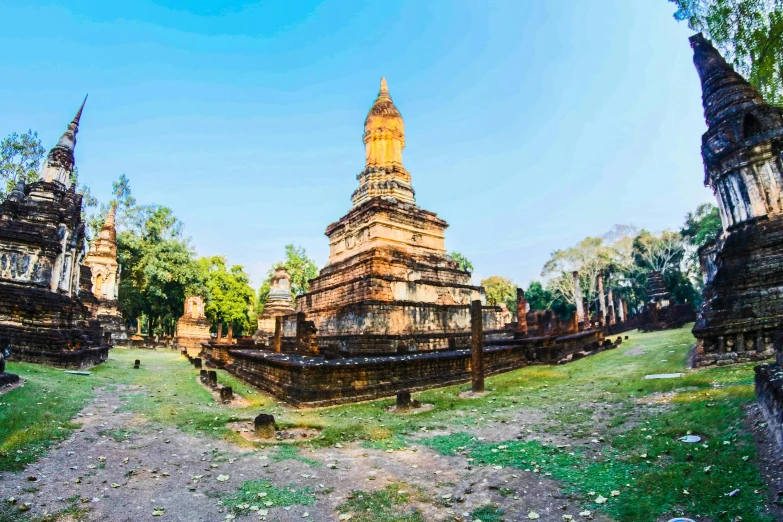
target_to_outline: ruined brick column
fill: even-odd
[[[597,280],[599,303],[599,315],[598,319],[601,327],[605,325],[607,320],[606,305],[603,282],[603,274],[599,273],[597,276]]]
[[[220,342],[221,341],[223,337],[222,332],[223,334],[223,323],[218,321],[217,330],[216,342]]]
[[[611,326],[611,325],[615,324],[615,310],[613,293],[611,287],[608,290],[607,299],[608,305],[607,324]]]
[[[576,309],[577,314],[579,323],[585,323],[585,311],[583,308],[581,289],[579,281],[579,275],[578,271],[573,271],[574,297]]]
[[[472,352],[471,366],[472,372],[472,392],[480,392],[484,391],[484,370],[483,333],[482,306],[480,299],[472,301],[470,310],[471,316]]]
[[[281,351],[282,322],[282,318],[282,316],[275,317],[275,327],[274,334],[273,349],[275,353],[280,353]]]
[[[304,323],[306,319],[306,314],[303,312],[298,312],[296,315],[296,330],[295,345],[295,349],[297,353],[301,353],[304,349],[303,345],[304,327]]]
[[[522,337],[526,336],[528,332],[527,320],[526,316],[527,310],[527,303],[523,289],[517,287],[517,332],[521,338]]]

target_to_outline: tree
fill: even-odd
[[[551,291],[555,298],[562,298],[566,303],[575,304],[575,289],[573,283],[573,271],[579,271],[580,289],[583,297],[590,303],[597,299],[597,278],[599,274],[605,273],[612,264],[617,253],[600,238],[588,237],[574,247],[553,252],[545,265],[541,275],[550,278],[547,282],[547,289]]]
[[[36,132],[28,129],[27,133],[21,134],[13,133],[7,136],[0,144],[0,201],[5,199],[19,181],[30,183],[37,180],[40,167],[45,151]]]
[[[678,268],[684,254],[684,243],[682,235],[677,232],[665,231],[659,236],[655,236],[644,229],[633,241],[633,256],[637,265],[646,269],[663,273],[669,270]]]
[[[235,265],[228,268],[225,256],[214,256],[207,258],[202,258],[197,261],[200,273],[204,280],[207,291],[207,297],[205,307],[205,314],[214,323],[228,323],[229,336],[236,332],[239,336],[249,330],[251,326],[249,313],[252,306],[255,294],[249,284],[249,279],[241,265]]]
[[[783,66],[783,0],[669,0],[678,6],[674,16],[677,21],[686,21],[691,29],[704,33],[722,53],[728,62],[757,88],[768,102],[779,105],[783,104]]]
[[[723,229],[719,209],[711,203],[705,203],[698,206],[695,212],[689,212],[686,216],[685,222],[680,232],[685,242],[686,252],[685,261],[686,271],[692,282],[699,287],[703,284],[701,276],[698,255],[698,248],[717,238]]]
[[[539,281],[532,281],[524,294],[531,310],[552,310],[556,315],[562,319],[568,319],[572,317],[575,307],[569,304],[561,298],[556,298],[549,290],[545,289]]]
[[[458,252],[454,251],[448,255],[458,264],[458,266],[461,270],[466,271],[472,273],[474,269],[473,264],[462,254]]]
[[[511,280],[498,276],[491,276],[482,280],[480,284],[485,289],[487,304],[491,306],[498,306],[503,302],[512,313],[516,313],[517,309],[516,296],[516,286]]]
[[[188,241],[182,235],[182,224],[168,207],[151,205],[141,230],[126,230],[117,234],[118,258],[122,273],[119,291],[119,298],[125,320],[130,322],[143,315],[149,322],[148,332],[172,334],[177,319],[183,314],[186,289],[198,284],[202,276],[193,260],[194,255]]]

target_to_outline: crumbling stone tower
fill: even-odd
[[[82,271],[88,266],[90,273],[90,286],[91,292],[96,298],[94,305],[88,305],[92,310],[93,314],[100,322],[104,332],[109,334],[112,344],[126,342],[128,338],[127,331],[119,307],[118,295],[120,276],[120,268],[117,258],[115,216],[116,208],[112,206],[104,224],[91,246],[89,252],[84,260]]]
[[[69,367],[83,367],[106,360],[109,346],[102,344],[102,332],[98,322],[91,317],[89,311],[79,298],[82,271],[80,263],[84,255],[85,231],[81,217],[82,199],[71,182],[74,166],[74,150],[84,103],[44,162],[39,181],[26,186],[18,184],[6,200],[0,204],[0,340],[10,346],[11,359],[45,363]]]
[[[712,189],[716,197],[724,230],[720,238],[699,251],[705,275],[704,304],[693,331],[698,340],[696,361],[698,365],[721,364],[740,361],[765,359],[781,348],[780,340],[783,324],[783,110],[765,102],[761,94],[731,67],[709,41],[699,34],[690,38],[696,68],[701,80],[705,118],[708,128],[702,138],[702,153],[705,169],[704,184]]]

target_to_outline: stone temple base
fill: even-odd
[[[65,368],[82,368],[101,363],[107,359],[110,346],[102,342],[102,331],[98,321],[91,318],[86,307],[75,298],[41,289],[0,283],[0,342],[7,343],[10,349],[9,360],[38,363]]]
[[[224,360],[218,361],[224,368],[238,377],[296,406],[324,406],[387,397],[405,389],[414,391],[467,382],[471,379],[471,350],[463,350],[428,352],[391,356],[378,356],[328,360],[322,357],[313,357],[291,354],[276,354],[268,351],[245,349],[226,349]],[[605,341],[600,331],[587,331],[564,337],[543,337],[523,339],[485,347],[485,364],[487,374],[495,374],[533,364],[555,364],[579,358],[615,346]],[[202,355],[209,358],[209,352],[205,350]]]
[[[715,260],[716,271],[713,280],[705,286],[703,308],[692,332],[698,341],[695,365],[700,366],[762,360],[773,356],[776,350],[783,346],[783,249],[783,217],[761,218],[734,227],[717,253]]]
[[[777,364],[763,364],[755,367],[755,385],[757,400],[761,408],[762,413],[767,423],[769,429],[775,438],[779,446],[783,447],[783,369]]]

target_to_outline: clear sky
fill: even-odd
[[[621,223],[656,230],[680,227],[685,214],[713,196],[704,186],[699,140],[704,130],[699,84],[687,38],[691,31],[671,17],[675,6],[666,0],[358,1],[122,1],[0,1],[0,135],[37,129],[47,149],[54,145],[87,91],[90,95],[79,132],[76,158],[81,178],[103,202],[110,198],[111,182],[126,173],[138,202],[168,205],[182,221],[199,255],[225,254],[231,263],[245,265],[257,287],[288,242],[302,245],[321,267],[329,257],[324,228],[346,213],[364,163],[363,122],[383,75],[406,124],[405,164],[412,176],[418,204],[448,221],[446,248],[464,253],[475,264],[474,280],[500,274],[526,287],[552,252]]]

